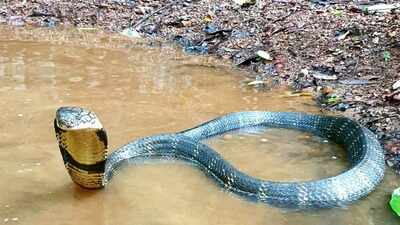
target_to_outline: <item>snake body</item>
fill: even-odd
[[[190,162],[197,166],[213,178],[226,189],[246,198],[256,201],[279,207],[300,209],[341,207],[352,203],[369,194],[383,179],[385,167],[383,150],[372,132],[353,121],[347,118],[291,112],[240,112],[228,114],[197,126],[193,128],[176,133],[156,135],[138,139],[112,152],[109,156],[98,154],[100,148],[107,145],[105,132],[94,113],[88,110],[77,107],[62,107],[57,111],[55,123],[56,132],[64,162],[73,180],[84,187],[103,187],[110,181],[115,171],[124,163],[141,161],[154,157],[176,158]],[[346,148],[350,167],[344,172],[335,176],[324,179],[300,182],[276,182],[259,179],[248,175],[235,168],[213,149],[201,142],[205,139],[239,129],[249,127],[271,127],[295,129],[311,133],[315,135],[330,139]],[[79,148],[79,141],[87,143]],[[85,134],[87,138],[82,138],[82,130]],[[88,140],[97,139],[98,143]],[[70,131],[76,132],[71,137]]]

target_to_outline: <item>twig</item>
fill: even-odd
[[[274,20],[273,22],[272,20],[272,23],[276,23],[280,21],[282,21],[286,19],[292,15],[300,11],[301,10],[295,10],[291,11],[287,14]]]
[[[359,60],[360,60],[359,57],[356,61],[355,67],[354,68],[352,72],[352,76],[353,78],[356,74],[356,72],[358,68]]]
[[[273,30],[269,36],[270,37],[276,34],[287,30],[289,28],[287,27],[281,27],[277,29],[274,30],[274,32]]]
[[[29,16],[28,14],[28,17],[58,17],[54,14],[48,13],[35,12],[36,11],[32,12]]]
[[[179,3],[181,1],[175,1],[173,2],[161,7],[150,14],[146,16],[139,21],[131,27],[134,28],[135,28],[147,20],[154,15],[163,10],[170,7],[175,4]]]

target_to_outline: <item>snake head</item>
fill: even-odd
[[[102,188],[105,184],[104,180],[105,164],[107,153],[107,136],[97,116],[90,110],[79,107],[62,107],[57,110],[54,125],[59,146],[64,163],[65,166],[73,181],[81,186],[88,188]]]
[[[87,109],[79,107],[62,107],[57,110],[56,115],[56,120],[58,127],[64,130],[90,129],[101,129],[102,125],[99,120],[95,113]]]

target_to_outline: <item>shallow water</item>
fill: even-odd
[[[399,181],[389,170],[383,184],[367,198],[345,209],[336,209],[301,212],[287,211],[249,202],[223,191],[199,170],[183,163],[162,163],[128,167],[121,170],[105,190],[90,191],[79,188],[71,182],[64,168],[55,138],[52,123],[56,108],[66,105],[78,105],[93,109],[100,117],[109,134],[111,150],[136,138],[159,133],[179,131],[220,115],[235,111],[252,110],[320,112],[311,99],[303,97],[285,98],[285,90],[262,92],[247,86],[242,72],[231,70],[229,66],[209,58],[185,56],[172,48],[142,48],[117,37],[83,31],[13,30],[4,27],[0,27],[0,130],[0,223],[11,224],[92,224],[101,225],[122,224],[274,224],[278,225],[301,224],[313,225],[346,224],[398,224],[399,220],[395,218],[387,206],[389,195]],[[273,180],[308,180],[334,175],[345,169],[345,156],[341,148],[323,139],[299,132],[280,129],[269,129],[261,133],[247,132],[226,135],[207,141],[235,166],[252,175]]]

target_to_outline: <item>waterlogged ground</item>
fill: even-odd
[[[200,224],[219,224],[330,225],[381,225],[398,224],[399,220],[390,211],[387,203],[391,192],[398,184],[389,170],[384,182],[371,196],[346,209],[317,210],[302,212],[287,211],[245,201],[222,190],[199,170],[183,163],[154,163],[122,169],[105,190],[95,191],[84,190],[71,183],[62,163],[52,127],[55,111],[59,106],[74,105],[87,107],[97,112],[108,132],[111,150],[136,138],[157,133],[179,131],[220,115],[234,111],[253,110],[319,112],[312,100],[306,97],[286,97],[285,90],[274,90],[270,92],[259,92],[246,84],[243,74],[209,58],[186,56],[171,48],[140,48],[117,38],[80,31],[12,30],[2,27],[0,31],[0,152],[0,223],[9,224],[90,224],[96,225],[129,224]],[[346,163],[343,150],[329,141],[300,132],[278,129],[226,135],[208,142],[236,167],[252,175],[273,180],[305,180],[321,178],[339,173],[345,169]]]

